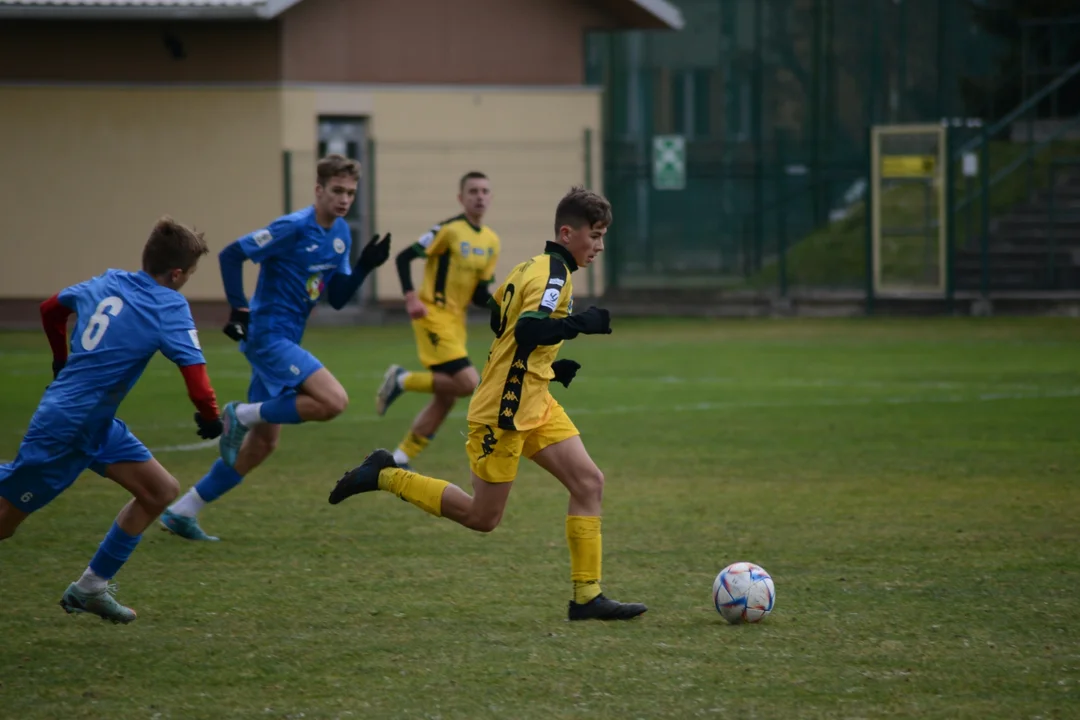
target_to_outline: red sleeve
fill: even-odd
[[[61,304],[58,295],[54,295],[40,305],[40,310],[43,327],[53,353],[54,361],[61,363],[66,362],[68,354],[67,331],[67,321],[73,310]]]
[[[219,411],[216,400],[216,396],[207,373],[205,364],[197,364],[180,368],[188,390],[189,397],[199,413],[206,420],[213,420],[219,418]]]

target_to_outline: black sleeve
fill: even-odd
[[[396,256],[395,261],[403,295],[414,290],[411,277],[410,264],[414,259],[424,256],[421,248],[418,244],[414,244],[401,252]]]
[[[474,291],[471,302],[474,306],[483,308],[488,306],[488,302],[492,296],[489,287],[491,280],[483,282],[479,282]]]
[[[553,319],[549,317],[542,317],[529,316],[520,318],[515,327],[515,339],[520,347],[535,347],[554,344],[577,337],[583,328],[580,327],[580,316],[570,316],[560,319]]]
[[[328,293],[327,298],[330,305],[336,310],[342,309],[355,294],[371,270],[363,267],[358,259],[350,275],[346,276],[336,273],[332,276],[328,285]]]

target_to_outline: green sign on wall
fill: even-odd
[[[653,137],[653,185],[656,190],[684,190],[686,183],[686,155],[685,138],[680,135],[662,135]]]

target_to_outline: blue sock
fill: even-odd
[[[107,580],[113,577],[128,559],[139,542],[142,535],[133,536],[128,534],[114,522],[89,564],[90,569],[98,576]]]
[[[209,471],[195,486],[196,491],[202,500],[208,503],[214,501],[241,483],[244,478],[236,470],[225,464],[223,460],[218,459],[213,465]]]
[[[303,422],[297,408],[297,394],[289,393],[263,402],[260,411],[260,415],[265,422],[273,424],[299,424]]]

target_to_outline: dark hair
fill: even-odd
[[[557,207],[555,217],[555,233],[557,237],[560,227],[565,225],[577,229],[586,225],[591,228],[599,224],[602,227],[606,227],[612,223],[612,210],[609,201],[601,195],[586,189],[581,186],[575,186],[562,198]]]
[[[488,178],[484,173],[477,171],[470,171],[461,177],[459,184],[459,192],[463,192],[467,181],[471,179],[482,179],[487,180]]]
[[[153,276],[158,276],[176,268],[185,272],[191,269],[201,256],[208,254],[209,248],[204,238],[204,234],[177,222],[168,216],[163,216],[156,223],[144,247],[142,261],[143,270]]]
[[[325,187],[328,181],[335,177],[342,176],[347,176],[358,181],[360,177],[360,165],[358,161],[347,158],[339,154],[330,154],[320,160],[317,165],[317,181],[319,185]]]

